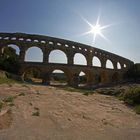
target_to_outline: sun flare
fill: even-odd
[[[93,36],[93,43],[95,43],[96,37],[98,35],[107,41],[110,42],[107,38],[103,35],[102,30],[107,28],[111,26],[111,24],[102,26],[99,24],[99,21],[100,17],[98,16],[97,20],[95,25],[92,25],[88,20],[81,16],[84,21],[90,26],[91,30],[89,30],[89,31],[82,34],[83,35],[92,34]]]
[[[92,33],[95,34],[101,34],[101,26],[99,25],[95,25],[97,26],[93,26],[91,30]]]

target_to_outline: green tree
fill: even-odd
[[[19,55],[16,54],[16,50],[10,47],[4,47],[4,49],[2,55],[0,57],[0,69],[13,73],[17,74],[19,69],[19,65],[18,61]]]

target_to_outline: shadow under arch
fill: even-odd
[[[41,48],[36,46],[31,46],[33,47],[30,47],[26,50],[25,55],[25,60],[23,61],[28,62],[43,62],[43,52]]]
[[[56,63],[67,64],[68,63],[68,59],[67,55],[64,51],[57,49],[53,49],[55,50],[51,50],[49,54],[49,60],[48,58],[49,61],[47,62],[52,63]]]

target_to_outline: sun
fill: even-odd
[[[102,30],[100,25],[95,25],[97,26],[93,26],[91,30],[92,33],[95,34],[101,34],[101,30]]]
[[[107,28],[111,26],[112,24],[101,26],[99,23],[99,21],[100,17],[98,16],[97,20],[95,25],[93,25],[86,19],[82,16],[80,17],[89,25],[91,29],[87,32],[83,33],[82,35],[92,34],[93,36],[93,42],[94,44],[97,36],[98,35],[107,41],[110,42],[107,38],[103,35],[102,30]]]
[[[102,31],[103,27],[97,23],[96,24],[94,27],[92,24],[91,29],[88,33],[89,34],[93,34],[93,43],[95,43],[96,37],[98,35],[105,39],[106,41],[107,39],[102,33]]]

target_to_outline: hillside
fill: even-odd
[[[22,84],[6,84],[0,84],[0,99],[3,105],[1,108],[0,117],[0,140],[47,140],[98,140],[117,140],[121,139],[134,140],[139,140],[140,134],[140,116],[136,114],[133,110],[129,108],[121,101],[112,96],[104,95],[99,94],[95,92],[86,96],[82,92],[78,91],[73,91],[68,88],[68,90],[60,89],[55,87],[45,86],[38,86]]]

